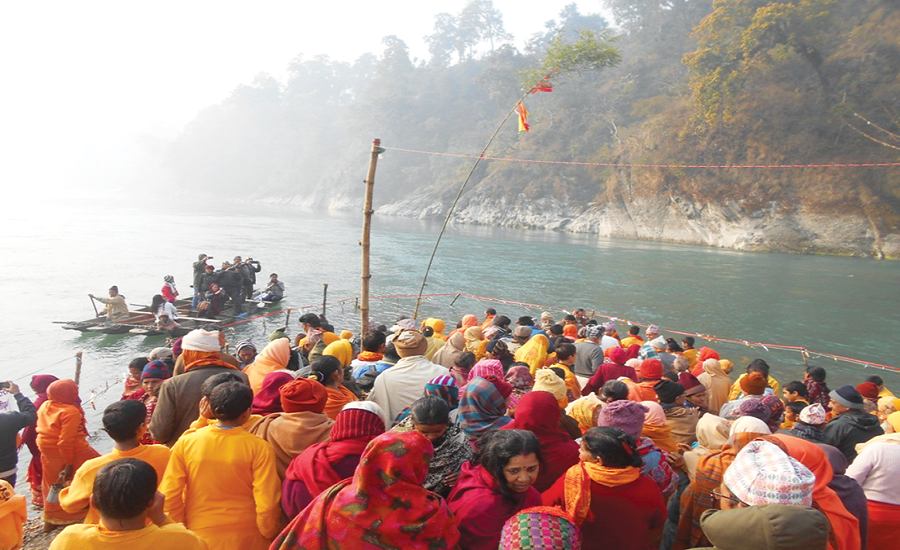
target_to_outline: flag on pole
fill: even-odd
[[[519,115],[518,120],[518,125],[520,134],[522,131],[529,132],[530,126],[527,121],[528,114],[530,114],[521,101],[517,106],[516,109]]]
[[[549,79],[549,75],[548,75],[532,88],[529,93],[552,92],[553,90],[552,84]]]

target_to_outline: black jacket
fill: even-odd
[[[858,410],[851,410],[833,418],[825,427],[822,442],[838,448],[851,464],[857,455],[855,446],[884,433],[877,416]]]
[[[37,420],[36,410],[32,402],[19,392],[15,397],[19,410],[0,413],[0,472],[8,471],[16,467],[18,459],[16,440],[17,433],[27,426],[35,424]]]
[[[195,290],[199,292],[204,293],[210,290],[210,285],[213,283],[219,284],[219,272],[214,272],[209,274],[205,273],[200,278],[199,286],[195,285]]]

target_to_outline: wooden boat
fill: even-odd
[[[150,310],[149,305],[133,310],[129,310],[127,315],[108,321],[104,315],[86,320],[60,323],[64,329],[75,330],[85,333],[116,334],[131,334],[149,336],[167,335],[173,337],[180,337],[197,328],[204,328],[208,330],[218,330],[224,322],[245,318],[252,315],[255,310],[269,308],[281,302],[277,302],[258,300],[248,300],[244,302],[243,314],[235,317],[233,304],[229,302],[227,307],[216,318],[197,318],[195,312],[191,312],[191,300],[176,300],[174,304],[179,314],[178,322],[180,326],[170,331],[164,331],[157,329],[155,316]]]

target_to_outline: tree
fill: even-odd
[[[697,49],[685,56],[684,62],[691,71],[690,85],[705,121],[711,125],[727,120],[732,116],[734,102],[754,68],[762,64],[779,63],[786,51],[795,53],[805,60],[818,76],[824,94],[830,94],[830,87],[822,69],[823,58],[820,45],[830,23],[829,17],[834,0],[801,0],[791,3],[774,2],[763,0],[716,0],[712,13],[702,20],[696,31],[699,42]]]
[[[431,63],[438,66],[445,67],[449,64],[453,53],[457,52],[459,58],[461,61],[463,54],[458,50],[459,40],[456,18],[452,15],[448,13],[440,13],[435,16],[434,31],[433,33],[425,37],[431,56]]]

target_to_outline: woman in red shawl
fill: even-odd
[[[641,474],[642,461],[634,439],[619,428],[595,427],[586,432],[580,449],[581,462],[571,468],[542,497],[544,505],[561,505],[579,527],[585,540],[602,541],[603,547],[621,550],[649,550],[658,548],[666,517],[666,509],[659,489],[653,480]]]
[[[546,491],[572,466],[579,462],[579,446],[560,426],[561,411],[555,397],[547,391],[533,391],[524,395],[518,402],[515,419],[502,429],[528,430],[535,434],[541,446],[542,461],[539,475],[534,483],[534,488],[539,492]]]
[[[438,550],[455,548],[460,536],[452,515],[443,499],[422,488],[433,451],[431,443],[417,431],[401,432],[390,431],[372,440],[366,448],[353,478],[340,482],[318,496],[284,529],[271,546],[271,550],[372,550],[390,548]]]
[[[41,454],[37,444],[37,437],[36,424],[25,428],[22,433],[22,441],[28,448],[32,456],[28,469],[27,476],[32,496],[32,504],[38,507],[43,507],[43,497],[41,489],[42,477]],[[37,396],[33,403],[36,410],[48,399],[46,392],[50,384],[59,379],[52,375],[34,375],[30,385]]]
[[[466,550],[496,550],[499,546],[503,526],[508,519],[524,509],[541,505],[540,493],[532,486],[539,473],[541,453],[540,444],[533,433],[522,430],[499,430],[491,432],[482,440],[477,463],[467,462],[463,464],[459,480],[450,494],[447,501],[458,525],[460,547]]]
[[[330,433],[330,441],[315,444],[307,448],[291,462],[286,472],[281,499],[283,511],[290,518],[295,517],[315,498],[332,486],[352,476],[358,465],[363,452],[370,441],[385,432],[385,423],[379,413],[377,403],[367,402],[350,402],[337,416]]]
[[[278,371],[267,374],[264,379],[260,391],[254,395],[252,406],[252,413],[265,416],[275,413],[279,413],[284,412],[281,403],[281,399],[280,388],[295,379],[292,374],[284,371]]]

